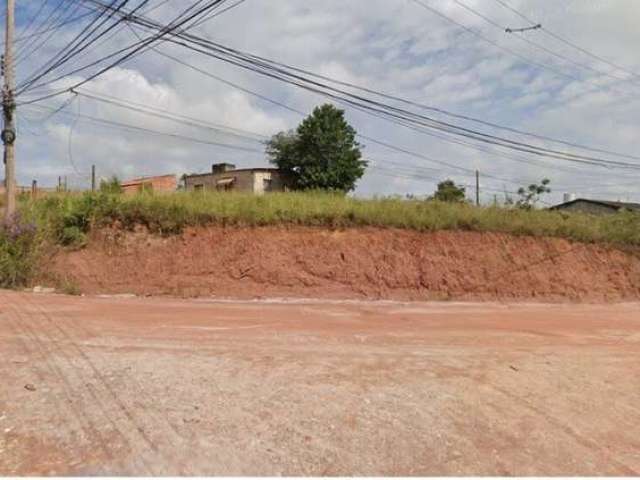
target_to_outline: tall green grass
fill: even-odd
[[[36,226],[23,220],[20,215],[16,215],[11,221],[0,223],[0,288],[11,288],[26,284],[37,269],[37,263],[40,256],[43,243]]]
[[[21,198],[19,215],[9,224],[0,224],[0,287],[18,287],[29,283],[36,273],[41,257],[57,244],[81,249],[91,228],[117,225],[127,230],[141,224],[156,234],[169,235],[178,234],[188,227],[214,225],[237,226],[294,225],[339,228],[371,226],[375,227],[408,229],[418,231],[458,230],[505,233],[519,235],[558,237],[584,242],[599,242],[628,247],[640,247],[640,214],[628,212],[610,216],[595,216],[535,210],[529,211],[493,207],[479,208],[469,205],[384,198],[363,200],[328,193],[279,193],[261,197],[245,194],[184,192],[166,195],[141,194],[133,197],[107,193],[53,194],[37,200]]]
[[[56,243],[81,245],[85,234],[93,227],[117,224],[127,229],[140,224],[159,234],[176,234],[191,226],[220,225],[255,226],[284,224],[341,228],[367,226],[400,228],[419,231],[460,230],[484,232],[500,232],[519,235],[559,237],[584,242],[602,242],[620,245],[640,245],[640,214],[627,212],[609,216],[596,216],[536,210],[528,211],[495,207],[479,208],[471,205],[384,198],[362,200],[335,194],[319,193],[276,193],[262,196],[234,193],[198,192],[182,192],[168,195],[141,194],[136,196],[128,196],[98,193],[52,195],[42,199],[23,203],[22,210],[24,215],[47,232]]]

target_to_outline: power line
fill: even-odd
[[[285,67],[297,72],[302,72],[302,70],[238,51],[177,30],[167,41],[179,44],[200,52],[270,77],[286,81],[291,84],[329,96],[335,99],[345,101],[344,97],[338,98],[333,92],[343,93],[350,97],[347,101],[353,105],[371,109],[370,105],[354,104],[353,99],[357,101],[365,100],[375,105],[393,109],[391,115],[402,118],[407,112],[375,102],[314,82],[306,82],[320,87],[331,90],[332,92],[318,92],[317,88],[302,84],[296,80],[305,80],[300,77],[284,71],[280,67]],[[569,157],[573,160],[587,161],[592,163],[602,160],[582,155],[577,155],[541,147],[534,146],[479,132],[435,120],[427,117],[421,117],[421,120],[426,118],[431,124],[427,127],[439,129],[454,129],[458,135],[468,136],[476,141],[496,143],[503,147],[523,151],[527,153],[549,155],[556,157]],[[144,20],[137,16],[129,15],[128,20],[148,28],[160,29],[160,26],[149,20]],[[174,37],[185,38],[198,47],[178,41]],[[608,164],[622,166],[622,162],[609,162]],[[634,164],[628,164],[624,166],[633,168],[639,166]],[[205,52],[199,47],[208,47],[209,52]],[[390,115],[388,111],[379,113]],[[281,75],[287,75],[291,78],[285,78]],[[416,114],[408,113],[415,118]],[[220,54],[227,54],[225,58]]]
[[[208,77],[235,89],[298,115],[305,116],[305,113],[286,104],[230,81],[201,68],[169,54],[161,51],[154,47],[150,48],[157,54],[175,62],[198,73]],[[358,133],[358,137],[369,142],[383,147],[389,150],[429,162],[434,163],[465,172],[468,174],[473,174],[474,170],[439,160],[375,138]],[[479,149],[488,153],[517,161],[529,163],[535,163],[533,159],[526,159],[484,149],[480,146],[462,142],[461,140],[445,139],[445,140],[472,148]],[[524,181],[515,182],[484,173],[484,177],[505,181],[509,183],[528,183]],[[577,171],[555,165],[553,170],[567,171],[574,174]]]
[[[86,41],[96,32],[116,13],[122,9],[130,0],[121,0],[112,12],[102,11],[69,42],[37,71],[28,78],[23,84],[19,86],[18,95],[19,95],[40,79],[59,67],[75,55],[88,47],[93,42],[98,39]],[[111,25],[106,32],[102,32],[98,38],[108,32],[110,29],[115,28],[115,25]],[[111,0],[110,6],[115,6],[118,0]],[[150,0],[144,0],[143,3],[147,3]],[[106,18],[102,19],[106,14]]]
[[[279,64],[223,46],[176,29],[166,41],[187,47],[193,50],[235,65],[325,96],[337,101],[396,119],[407,121],[422,127],[438,129],[470,138],[476,141],[495,144],[502,147],[538,155],[581,163],[613,166],[625,168],[638,168],[640,165],[608,160],[549,149],[483,133],[423,116],[364,98],[297,75],[298,69],[293,73]],[[128,21],[152,30],[161,30],[161,26],[154,22],[137,16],[129,16]]]
[[[230,81],[201,68],[169,54],[161,51],[154,47],[150,47],[155,53],[206,76],[233,88],[284,109],[304,117],[305,113],[286,104]],[[447,166],[456,170],[461,170],[469,173],[473,173],[473,169],[463,167],[432,158],[428,156],[365,135],[359,134],[358,136],[367,141],[384,147],[390,150],[434,163]],[[434,133],[415,129],[421,133],[427,133],[452,143],[460,144],[468,148],[473,148],[493,155],[512,160],[527,163],[536,163],[534,159],[527,159],[504,153],[488,150],[480,146],[454,139],[441,137]],[[577,172],[558,165],[551,167],[547,165],[544,166],[555,170],[566,171],[573,173]],[[488,175],[492,178],[497,178],[492,175]]]
[[[105,95],[100,96],[93,93],[88,93],[85,91],[76,92],[78,95],[104,103],[158,118],[166,119],[184,125],[207,129],[215,132],[260,142],[268,138],[267,136],[261,134],[223,125],[206,122],[202,120],[174,113],[129,100],[123,101],[114,97]],[[261,140],[256,138],[260,136]]]
[[[606,76],[614,79],[623,81],[628,80],[594,68],[588,65],[576,61],[566,56],[556,52],[524,36],[516,35],[516,38],[532,46],[553,56],[580,68],[588,70],[600,75]],[[482,19],[487,23],[495,27],[501,31],[505,31],[505,27],[480,12],[476,9],[466,4],[459,0],[452,0],[453,2]]]
[[[510,48],[504,46],[484,35],[480,32],[461,23],[452,18],[431,6],[426,4],[423,0],[411,0],[417,5],[444,19],[496,48],[517,58],[521,61],[527,64],[532,65],[540,69],[546,70],[551,72],[557,76],[572,80],[581,83],[588,83],[595,86],[599,90],[603,89],[630,96],[630,95],[619,91],[608,85],[599,83],[587,78],[581,78],[558,69],[548,64],[538,62],[527,57]],[[504,30],[501,25],[499,29]]]
[[[126,61],[156,42],[176,30],[207,13],[227,0],[214,0],[187,16],[188,12],[193,9],[193,5],[184,11],[173,21],[170,24],[160,27],[156,33],[138,44],[130,46],[126,50],[130,51],[105,67],[92,74],[83,80],[66,89],[46,95],[34,100],[22,102],[23,105],[34,103],[63,94],[71,90],[79,87],[91,81],[104,73]],[[109,5],[103,5],[106,12],[109,8]],[[128,20],[131,13],[124,16]],[[203,3],[201,0],[196,3]],[[22,92],[26,91],[23,88]]]
[[[83,16],[73,17],[80,7],[78,3],[74,8],[68,11],[62,8],[67,0],[60,0],[56,7],[52,9],[49,15],[43,24],[44,28],[30,36],[28,42],[21,46],[19,54],[18,62],[23,63],[43,46],[47,44],[59,28],[87,17]],[[61,18],[63,18],[60,22],[56,24]],[[50,28],[45,26],[50,24]]]
[[[28,35],[21,35],[20,38],[16,39],[14,43],[20,43],[33,38],[40,36],[53,30],[57,30],[71,23],[73,23],[83,19],[93,14],[95,12],[91,11],[72,18],[66,19],[59,23],[51,26],[45,27],[32,33]],[[4,46],[4,39],[0,43],[0,48]]]
[[[28,21],[26,25],[24,26],[22,30],[22,34],[26,34],[32,27],[34,24],[35,20],[39,17],[46,6],[50,0],[43,0],[40,5],[38,9],[34,14]],[[22,35],[19,35],[18,38],[19,39]]]
[[[523,135],[540,140],[556,143],[584,150],[630,159],[640,160],[640,156],[635,156],[613,151],[597,148],[563,140],[498,124],[466,115],[451,112],[444,109],[422,104],[418,102],[412,101],[393,95],[376,91],[372,89],[356,85],[352,83],[341,81],[322,75],[317,74],[294,67],[275,61],[252,55],[256,59],[268,61],[280,66],[336,84],[379,96],[379,97],[399,102],[454,118],[476,123],[493,128]]]
[[[584,54],[591,57],[616,69],[624,72],[633,77],[640,79],[640,75],[627,68],[615,63],[582,47],[551,31],[543,26],[541,29],[544,33],[550,36],[560,42],[579,51]],[[494,0],[499,4],[511,11],[521,18],[528,22],[533,23],[527,16],[502,0]]]
[[[262,150],[254,149],[231,144],[210,141],[175,133],[166,132],[130,124],[126,123],[109,120],[85,114],[67,112],[59,109],[59,114],[80,118],[103,125],[123,129],[129,131],[141,132],[147,134],[151,134],[185,141],[193,143],[240,151],[251,153],[262,153]],[[57,108],[43,105],[32,105],[28,108],[33,108],[50,111],[56,111]],[[256,141],[254,138],[250,140]]]
[[[115,37],[126,27],[126,23],[123,23],[108,36],[104,38],[98,43],[93,46],[93,50],[96,50],[106,43],[107,43]],[[172,0],[163,0],[143,12],[144,15],[147,15],[160,8]],[[76,62],[90,53],[89,51],[85,51],[76,57]],[[88,7],[81,2],[80,4],[85,8],[89,9],[88,15],[89,14],[95,13],[95,9]],[[70,74],[66,73],[65,76]]]
[[[244,58],[247,59],[247,63],[252,63],[251,60],[257,58],[254,56],[248,55],[226,47],[221,47],[222,52],[227,51],[238,52],[238,56],[234,56],[231,58],[242,60],[244,54]],[[365,111],[371,112],[375,112],[381,115],[387,114],[389,113],[383,110],[380,110],[376,112],[377,108],[372,110],[366,103],[362,104],[358,104],[352,101],[350,104],[354,107],[363,109]],[[407,118],[403,117],[397,117],[396,120],[405,121],[411,124],[412,122],[415,124],[411,117]],[[257,62],[253,60],[253,65],[261,68],[265,66],[263,60]],[[272,71],[277,72],[282,74],[283,70],[276,68],[271,67]],[[327,87],[316,82],[308,82],[312,85],[318,85],[325,88]],[[315,89],[310,91],[315,91],[326,96],[326,93],[321,90]],[[363,101],[368,101],[368,99],[364,99],[363,97],[359,97],[351,95],[353,98],[360,99]],[[346,95],[350,95],[350,94],[341,91],[337,89],[332,89],[335,91]],[[378,103],[380,106],[380,108],[394,108]],[[291,77],[297,80],[299,78],[305,80],[300,77],[296,75],[291,75]],[[344,101],[344,97],[339,97],[335,95],[333,96],[337,98],[335,99]],[[179,32],[171,35],[174,36],[184,33],[178,30],[176,31]],[[273,77],[271,78],[284,79],[278,76],[268,75]],[[290,78],[287,83],[298,84],[290,81]],[[405,111],[395,109],[404,114]],[[451,131],[443,130],[448,133],[452,133]],[[201,42],[196,45],[202,46]],[[408,116],[412,112],[407,112]],[[199,48],[195,51],[201,51]],[[373,103],[375,106],[375,103],[369,101],[369,103]],[[198,42],[202,41],[198,38]],[[177,44],[182,44],[181,42]],[[218,58],[217,56],[213,58]],[[349,100],[347,102],[349,105]]]

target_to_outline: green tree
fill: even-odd
[[[101,180],[99,187],[100,192],[105,193],[119,194],[123,192],[122,186],[120,181],[117,176],[113,175],[110,179],[106,180]]]
[[[466,191],[465,187],[456,185],[453,180],[448,179],[439,183],[436,191],[433,196],[429,197],[430,200],[435,200],[454,203],[461,203],[466,201]]]
[[[344,111],[329,104],[314,108],[314,112],[300,124],[295,131],[280,132],[267,142],[266,152],[273,164],[291,177],[293,188],[299,190],[320,189],[347,192],[354,189],[358,180],[363,176],[367,163],[362,157],[360,144],[356,140],[356,130],[344,119]]]
[[[519,199],[516,203],[517,207],[522,209],[529,210],[533,208],[539,201],[541,196],[547,193],[551,193],[551,190],[549,186],[550,180],[546,178],[541,181],[541,184],[532,184],[527,187],[521,187],[518,191]]]

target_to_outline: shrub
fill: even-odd
[[[86,234],[77,226],[64,227],[60,235],[59,242],[64,246],[83,247],[86,243]]]
[[[34,224],[24,221],[20,215],[15,215],[11,221],[3,223],[0,227],[0,288],[13,288],[24,285],[29,281],[37,266],[38,254],[38,245],[37,230]]]
[[[99,187],[100,192],[105,193],[115,194],[119,194],[123,192],[123,187],[122,189],[121,183],[118,177],[114,175],[110,179],[101,181]]]

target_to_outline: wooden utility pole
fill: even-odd
[[[480,174],[478,170],[476,170],[476,205],[479,206],[480,206],[480,179],[479,181]]]
[[[32,183],[31,191],[31,195],[32,199],[36,199],[37,195],[37,180],[33,180]]]
[[[94,192],[95,192],[96,188],[96,170],[95,165],[92,165],[91,174],[91,191]]]
[[[15,154],[15,140],[16,136],[15,121],[15,78],[13,52],[13,42],[15,23],[15,0],[6,0],[5,52],[3,60],[4,80],[4,85],[2,90],[3,128],[1,135],[4,146],[5,180],[6,201],[5,202],[5,219],[9,221],[15,212],[16,206]]]
[[[58,178],[58,186],[57,190],[58,192],[62,192],[62,178],[60,175]]]

